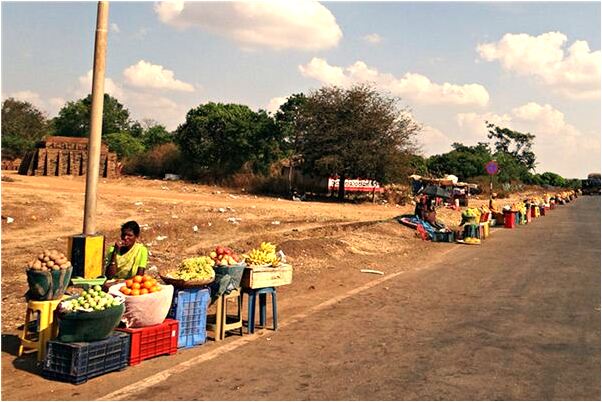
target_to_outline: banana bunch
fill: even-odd
[[[274,267],[278,266],[281,262],[281,258],[276,254],[276,246],[271,243],[262,242],[259,248],[251,250],[248,254],[244,255],[245,260],[247,264],[252,265],[270,265]]]
[[[259,250],[274,254],[276,253],[276,245],[273,244],[269,242],[262,242],[260,245]]]
[[[215,273],[213,267],[214,262],[212,258],[208,256],[197,257],[184,259],[180,264],[177,270],[169,274],[169,276],[175,279],[190,280],[207,280],[215,277]]]

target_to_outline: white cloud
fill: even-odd
[[[380,35],[376,33],[374,33],[366,35],[362,38],[368,43],[373,44],[377,44],[381,43],[383,39]]]
[[[19,91],[7,94],[2,96],[3,100],[4,99],[11,97],[17,100],[29,102],[34,106],[40,110],[46,112],[49,117],[54,117],[66,102],[63,98],[51,98],[45,101],[41,96],[41,95],[35,92],[27,90]]]
[[[451,149],[452,140],[440,130],[434,127],[425,124],[417,137],[417,141],[422,150],[427,156],[449,152]]]
[[[164,125],[169,130],[174,130],[180,124],[184,122],[188,111],[192,106],[183,105],[163,96],[148,96],[148,94],[141,92],[128,92],[126,107],[130,110],[132,118],[141,121],[146,118],[151,118]]]
[[[277,112],[281,105],[285,103],[286,102],[288,98],[286,97],[275,97],[271,99],[270,100],[266,108],[267,111],[273,113]]]
[[[299,70],[303,76],[310,77],[327,84],[342,86],[350,84],[349,79],[345,74],[343,68],[329,65],[324,59],[316,58],[314,57],[307,65],[299,65]]]
[[[93,74],[92,70],[89,70],[86,75],[78,77],[79,84],[79,88],[75,91],[75,95],[79,97],[84,97],[91,93],[92,89],[92,82]],[[122,88],[118,85],[112,79],[105,76],[104,88],[104,92],[120,100],[124,99],[124,92]]]
[[[115,23],[111,23],[110,26],[110,31],[116,33],[120,33],[120,29],[118,25]]]
[[[47,109],[50,116],[56,116],[62,107],[66,104],[66,100],[64,98],[60,97],[53,97],[48,100],[47,105]]]
[[[426,76],[415,73],[407,73],[399,78],[387,73],[382,73],[375,69],[369,67],[361,60],[345,68],[330,65],[325,59],[313,58],[308,64],[299,66],[300,71],[305,77],[313,78],[326,84],[342,86],[347,86],[355,83],[372,82],[380,88],[389,91],[393,94],[421,104],[473,105],[480,106],[486,106],[490,98],[487,91],[481,84],[468,84],[460,85],[447,83],[439,84],[433,82]]]
[[[174,129],[185,120],[186,113],[191,108],[153,92],[148,92],[147,88],[129,87],[125,89],[110,78],[105,77],[105,92],[116,98],[121,103],[129,110],[132,118],[138,120],[146,118],[151,118],[166,126],[168,130]],[[88,95],[91,91],[92,71],[90,70],[87,74],[78,78],[79,88],[72,94],[77,98],[81,98]]]
[[[535,77],[541,83],[553,89],[558,93],[572,99],[598,99],[600,95],[600,85],[602,52],[598,51],[591,51],[586,41],[576,41],[565,51],[567,36],[559,32],[550,32],[535,36],[524,34],[505,34],[499,42],[479,44],[476,49],[482,59],[489,61],[499,60],[504,69],[520,75]]]
[[[12,98],[24,102],[28,102],[37,108],[42,109],[44,108],[44,104],[39,94],[35,92],[28,90],[19,91],[13,92],[3,96],[3,99]]]
[[[123,75],[127,84],[141,88],[147,88],[179,91],[190,92],[194,92],[194,86],[174,78],[174,72],[159,65],[152,64],[141,59],[138,63],[127,68],[123,71]]]
[[[160,21],[180,29],[195,27],[232,39],[244,47],[264,46],[275,49],[291,49],[314,50],[330,48],[337,45],[342,36],[341,30],[337,24],[334,16],[328,9],[316,1],[310,0],[264,0],[262,1],[234,2],[160,2],[155,5],[155,11]]]
[[[551,171],[566,177],[585,177],[589,171],[598,171],[600,164],[600,138],[598,133],[584,133],[568,122],[566,120],[564,113],[548,104],[541,105],[534,102],[530,102],[503,114],[486,113],[482,114],[474,113],[463,113],[457,115],[457,122],[464,133],[473,138],[480,138],[479,141],[486,141],[487,130],[485,126],[485,119],[501,127],[506,127],[523,132],[529,132],[535,135],[533,150],[538,161],[537,172]]]

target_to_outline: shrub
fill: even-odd
[[[167,173],[173,173],[177,174],[182,172],[181,161],[181,154],[177,146],[173,143],[166,143],[155,147],[150,150],[132,158],[125,163],[124,168],[125,173],[132,174],[137,174],[146,176],[162,178]]]

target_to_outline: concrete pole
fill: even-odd
[[[85,235],[93,235],[96,231],[96,217],[97,191],[100,163],[100,157],[104,92],[104,86],[106,59],[108,16],[109,6],[108,1],[98,1],[95,41],[94,60],[92,90],[92,98],[89,141],[88,144],[88,155],[84,217],[84,226],[83,231]]]

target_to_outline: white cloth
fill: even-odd
[[[161,291],[138,296],[126,296],[118,290],[125,284],[123,282],[114,285],[109,288],[109,294],[118,295],[125,298],[125,311],[121,320],[125,323],[127,328],[136,328],[160,324],[165,320],[169,311],[172,301],[174,289],[172,285],[161,285]]]

